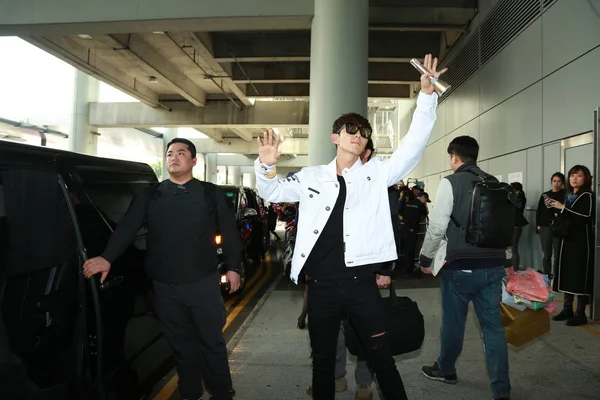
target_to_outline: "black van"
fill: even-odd
[[[0,399],[141,399],[148,393],[153,383],[173,366],[170,351],[153,310],[151,283],[144,272],[145,230],[140,231],[135,242],[113,266],[106,282],[101,286],[97,277],[85,279],[81,273],[83,260],[99,254],[135,196],[157,181],[154,171],[146,164],[107,159],[0,141]]]

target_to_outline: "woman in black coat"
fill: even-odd
[[[593,286],[594,258],[594,240],[593,221],[595,197],[591,190],[591,175],[588,168],[577,164],[569,172],[566,187],[565,203],[549,199],[549,205],[561,209],[555,232],[562,236],[559,251],[559,259],[557,271],[553,283],[553,290],[564,292],[564,309],[552,319],[558,321],[567,320],[566,325],[573,326],[587,324],[587,318],[585,314],[585,306],[589,304]],[[573,310],[573,302],[577,294],[577,306],[575,314]]]

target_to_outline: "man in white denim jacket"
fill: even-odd
[[[321,400],[335,399],[334,382],[335,351],[340,321],[344,315],[349,317],[365,348],[368,362],[376,374],[382,393],[387,400],[407,398],[386,337],[386,320],[378,288],[389,285],[390,277],[375,275],[378,264],[397,259],[397,254],[391,222],[387,189],[410,173],[418,163],[423,153],[435,123],[437,96],[429,78],[439,76],[436,59],[426,54],[423,66],[430,72],[421,76],[421,88],[410,128],[399,147],[389,159],[376,158],[363,165],[360,157],[373,130],[366,118],[354,113],[342,115],[333,125],[332,141],[337,147],[337,156],[330,164],[305,168],[288,179],[277,179],[276,162],[278,158],[279,137],[270,130],[259,141],[259,158],[254,162],[259,194],[269,202],[299,202],[298,230],[292,264],[291,279],[297,283],[300,272],[307,276],[309,329],[313,354],[313,398]]]

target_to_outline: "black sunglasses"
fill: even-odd
[[[353,135],[359,132],[362,137],[366,139],[370,139],[372,135],[372,129],[363,127],[353,123],[347,123],[341,127],[336,134],[340,134],[341,130],[345,128],[347,133]]]

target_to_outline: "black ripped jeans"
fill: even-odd
[[[385,400],[403,400],[407,398],[402,380],[396,367],[386,335],[379,337],[372,337],[386,331],[386,318],[382,305],[381,297],[374,277],[366,279],[327,280],[310,280],[308,290],[308,324],[313,356],[313,400],[335,400],[335,369],[336,347],[340,321],[346,314],[350,319],[362,342],[366,343],[367,363],[375,374],[380,388]]]

